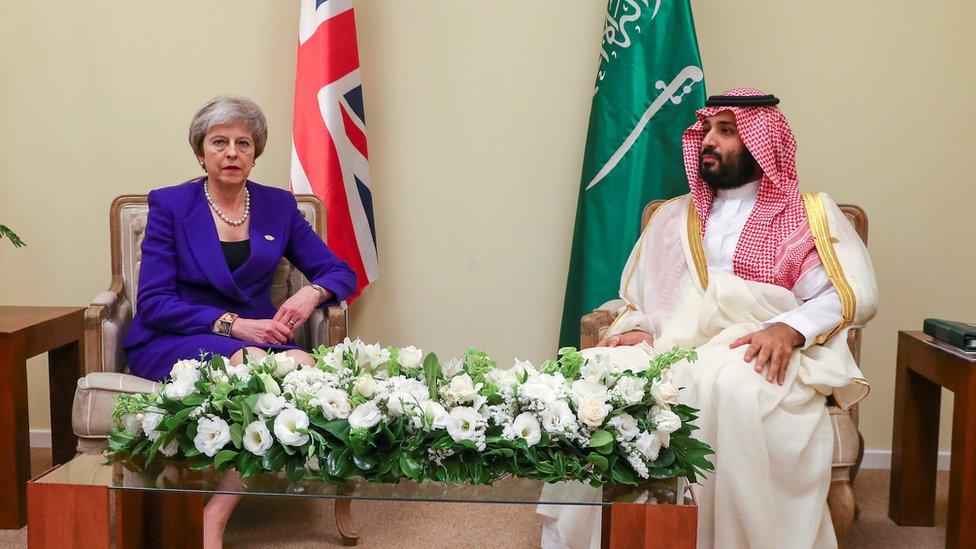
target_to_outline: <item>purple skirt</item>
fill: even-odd
[[[178,360],[199,358],[201,352],[229,357],[244,347],[253,347],[276,352],[300,348],[291,344],[271,345],[259,344],[211,334],[186,335],[174,334],[160,334],[145,344],[126,350],[126,358],[132,374],[155,381],[167,378],[173,366]]]

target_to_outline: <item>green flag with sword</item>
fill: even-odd
[[[594,308],[617,296],[621,271],[640,232],[640,215],[645,204],[653,199],[669,198],[688,192],[680,143],[682,131],[694,122],[694,111],[704,105],[705,93],[702,69],[689,0],[609,0],[602,42],[601,57],[590,114],[560,337],[560,346],[579,346],[579,319]]]

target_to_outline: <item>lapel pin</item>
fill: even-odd
[[[275,239],[272,235],[268,234],[267,234],[263,237],[268,241],[274,241]]]

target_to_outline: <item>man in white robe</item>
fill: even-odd
[[[691,192],[660,206],[638,241],[624,270],[620,287],[621,308],[604,341],[587,354],[616,354],[614,347],[639,346],[650,356],[675,345],[698,348],[699,361],[674,367],[674,382],[683,388],[681,400],[701,410],[698,436],[714,448],[716,470],[694,489],[699,510],[699,547],[837,547],[826,503],[834,439],[824,401],[829,394],[845,409],[866,396],[868,388],[846,344],[848,329],[861,326],[875,314],[877,289],[872,266],[863,243],[836,204],[825,194],[800,195],[795,166],[795,139],[774,97],[752,89],[736,89],[712,98],[683,136],[683,153]],[[548,516],[543,537],[544,547],[594,547],[599,539],[580,524],[600,529],[597,509],[540,506],[539,512]],[[619,354],[619,360],[635,360],[630,352]]]

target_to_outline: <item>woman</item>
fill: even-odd
[[[333,254],[300,213],[294,196],[288,191],[257,184],[246,179],[267,142],[267,122],[259,106],[246,98],[216,97],[197,112],[189,127],[189,143],[207,176],[182,184],[153,191],[149,194],[150,209],[143,243],[136,313],[123,345],[131,372],[153,380],[164,379],[177,360],[196,357],[203,351],[229,357],[231,364],[241,364],[245,351],[252,357],[262,357],[269,351],[284,352],[302,364],[315,364],[309,354],[292,344],[294,332],[305,323],[315,308],[347,298],[356,288],[356,275],[348,265]],[[284,256],[311,281],[275,310],[270,292],[274,271]],[[205,510],[205,545],[219,547],[223,530],[238,496],[214,496]]]

